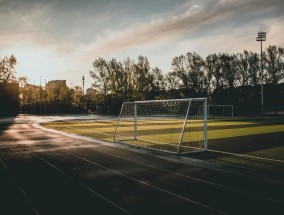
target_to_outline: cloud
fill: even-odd
[[[281,0],[274,0],[270,1],[262,0],[243,1],[223,0],[215,0],[210,2],[204,1],[200,4],[186,3],[176,11],[170,13],[160,18],[157,18],[146,23],[135,24],[122,31],[116,32],[108,32],[112,35],[106,35],[104,39],[99,40],[94,44],[93,49],[84,57],[89,58],[96,56],[102,56],[131,48],[135,48],[145,46],[149,46],[155,44],[164,44],[176,41],[186,35],[197,34],[196,36],[203,37],[204,35],[197,33],[203,29],[205,29],[214,35],[214,32],[223,31],[234,27],[243,26],[247,27],[247,24],[251,24],[253,21],[271,19],[275,17],[279,17],[283,18],[284,5]]]
[[[221,52],[237,52],[246,49],[259,50],[259,44],[254,40],[260,24],[267,33],[268,40],[265,44],[270,44],[284,46],[282,36],[284,29],[284,7],[283,0],[245,0],[241,1],[229,0],[158,0],[154,1],[112,0],[84,0],[80,1],[74,0],[0,0],[0,27],[1,31],[0,42],[1,55],[6,53],[18,55],[21,62],[37,59],[33,56],[41,57],[45,65],[53,65],[52,68],[45,66],[39,67],[18,66],[24,70],[29,70],[30,75],[45,71],[49,76],[68,74],[68,78],[80,78],[83,71],[88,72],[92,60],[97,57],[111,58],[115,57],[122,60],[129,56],[133,58],[141,54],[148,56],[151,63],[169,72],[171,59],[175,56],[190,51],[194,51],[204,56],[208,53]],[[29,50],[39,49],[39,52],[29,52]]]
[[[45,3],[36,2],[30,0],[25,2],[25,4],[19,4],[19,2],[14,0],[6,1],[0,2],[0,19],[6,21],[0,23],[1,32],[0,39],[1,43],[0,48],[5,48],[7,47],[20,45],[25,43],[34,44],[39,44],[44,46],[50,44],[53,40],[52,36],[45,31],[44,32],[40,26],[44,27],[46,22],[43,18],[44,13],[49,9],[49,5]]]
[[[59,52],[66,53],[76,50],[80,46],[91,51],[86,56],[102,55],[120,51],[129,48],[133,48],[176,41],[180,38],[189,35],[191,36],[202,37],[202,31],[210,30],[210,33],[220,31],[233,25],[238,26],[257,20],[269,19],[277,17],[283,17],[283,13],[284,7],[283,0],[257,0],[245,1],[223,0],[213,0],[209,1],[203,0],[198,1],[192,0],[184,2],[186,0],[172,1],[151,1],[113,0],[109,1],[97,0],[86,0],[82,1],[68,0],[25,0],[25,2],[18,0],[0,0],[0,20],[8,20],[0,23],[1,34],[0,37],[0,48],[4,48],[12,45],[24,43],[35,44],[42,46],[56,46]]]

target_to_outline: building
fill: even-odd
[[[96,90],[92,88],[88,88],[86,91],[86,96],[94,94],[96,94]]]
[[[0,114],[1,116],[16,115],[19,113],[20,104],[19,97],[19,83],[0,83]]]
[[[66,84],[66,80],[52,80],[47,83],[45,88],[47,95],[47,102],[51,103],[58,102],[67,102],[68,100],[68,89]]]
[[[62,87],[67,87],[66,82],[66,80],[53,80],[49,81],[46,85],[47,89],[49,87],[53,87],[51,88],[59,86],[61,87],[64,86]]]

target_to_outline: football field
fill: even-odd
[[[233,168],[237,171],[244,171],[248,173],[258,174],[262,177],[267,177],[271,175],[276,175],[282,178],[284,174],[284,117],[236,117],[232,118],[214,118],[208,120],[208,151],[203,153],[191,154],[185,156],[215,163],[220,164],[226,167]],[[67,121],[61,121],[45,123],[42,125],[45,127],[79,135],[86,136],[105,141],[113,142],[113,137],[116,124],[116,120],[71,120]],[[180,131],[175,128],[182,122],[176,121],[172,121],[162,124],[159,122],[144,122],[144,125],[140,124],[139,135],[155,140],[156,145],[160,145],[163,141],[175,135],[180,135]],[[129,143],[148,147],[150,144],[140,141],[133,141]],[[127,126],[121,128],[124,129],[134,129]]]
[[[208,120],[208,147],[209,151],[234,153],[271,159],[282,161],[284,162],[284,117],[237,117],[233,118],[217,118]],[[62,121],[43,123],[44,127],[85,136],[91,137],[109,142],[113,142],[114,132],[116,124],[116,120],[70,120],[68,121]],[[178,129],[182,123],[182,120],[156,121],[153,122],[144,120],[144,122],[139,124],[139,136],[145,137],[161,144],[174,135],[179,136],[181,131]],[[134,122],[124,122],[120,129],[124,131],[133,131],[133,127],[128,125]],[[188,124],[189,128],[195,126],[199,127],[203,126],[202,123],[191,125],[189,120]],[[192,136],[193,140],[199,137]],[[137,143],[138,145],[144,143]]]

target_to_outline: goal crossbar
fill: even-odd
[[[198,101],[202,101],[205,99],[203,98],[187,98],[183,99],[175,99],[159,100],[146,100],[142,101],[126,102],[129,103],[155,103],[170,102],[176,102],[189,101],[193,100]]]

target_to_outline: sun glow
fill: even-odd
[[[76,77],[77,73],[80,78],[82,73],[88,72],[88,68],[82,68],[80,63],[76,62],[74,55],[70,54],[64,54],[60,53],[52,47],[43,47],[41,48],[37,46],[22,46],[10,48],[4,52],[3,51],[3,56],[15,55],[17,59],[17,64],[16,68],[17,76],[27,76],[31,84],[40,85],[44,85],[48,80],[66,79],[69,83],[81,84],[76,82]]]

